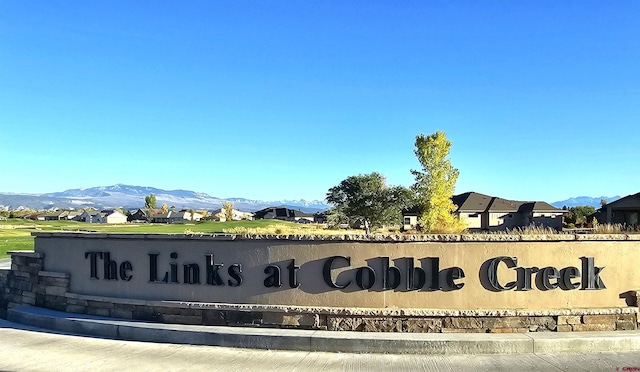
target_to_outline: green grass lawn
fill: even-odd
[[[294,223],[272,220],[213,222],[209,221],[179,224],[127,224],[121,225],[93,224],[71,221],[35,221],[19,219],[10,219],[6,221],[0,221],[0,258],[8,258],[7,251],[18,250],[34,250],[34,239],[31,235],[32,232],[39,232],[72,231],[128,233],[170,233],[174,234],[197,233],[222,233],[226,230],[238,227],[253,228],[260,228],[276,224],[295,225]]]

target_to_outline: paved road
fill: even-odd
[[[8,258],[4,259],[0,259],[0,269],[10,269],[11,267],[11,258]]]
[[[111,340],[62,334],[0,320],[0,371],[66,371],[70,370],[89,371],[143,371],[147,370],[168,371],[198,371],[202,370],[221,371],[352,371],[389,371],[393,370],[430,371],[640,371],[640,351],[631,353],[619,353],[540,355],[533,354],[517,355],[471,355],[449,356],[401,355],[320,353],[239,349],[205,346],[162,344]]]

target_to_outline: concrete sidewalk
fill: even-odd
[[[325,331],[233,327],[200,326],[152,323],[67,313],[36,307],[24,306],[8,309],[8,319],[13,322],[58,331],[117,340],[142,341],[165,343],[216,346],[256,349],[285,350],[312,352],[373,353],[439,355],[525,354],[542,353],[554,354],[561,353],[579,353],[640,351],[640,331],[599,332],[555,332],[496,334],[461,333],[451,334],[339,332]]]
[[[640,352],[610,353],[490,355],[431,355],[409,354],[402,355],[380,354],[361,354],[260,350],[115,340],[74,335],[17,324],[0,319],[0,370],[7,371],[131,371],[256,371],[409,371],[633,371],[640,367]]]

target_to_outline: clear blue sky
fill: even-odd
[[[389,184],[411,186],[410,169],[419,167],[412,148],[415,135],[444,131],[452,142],[451,161],[460,171],[456,192],[475,191],[511,199],[555,201],[578,195],[601,196],[626,195],[640,191],[640,1],[139,1],[0,1],[0,191],[34,193],[122,183],[171,189],[184,188],[217,196],[262,199],[323,199],[327,190],[348,176],[376,171],[385,175]]]

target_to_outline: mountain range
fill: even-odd
[[[272,201],[254,200],[243,198],[220,198],[211,196],[205,193],[186,190],[165,190],[152,187],[118,184],[110,186],[103,186],[80,189],[71,189],[59,192],[36,194],[0,193],[0,209],[32,209],[73,208],[78,209],[89,207],[104,209],[119,207],[130,209],[141,208],[144,204],[144,198],[150,194],[155,194],[158,206],[164,204],[178,208],[209,209],[218,209],[227,201],[233,202],[235,209],[252,212],[271,206],[283,206],[309,213],[313,213],[329,209],[331,206],[320,200],[280,200]],[[607,197],[596,197],[580,196],[550,203],[557,208],[589,205],[600,208],[602,198],[610,202],[617,200],[621,196]]]
[[[569,208],[579,206],[592,206],[597,209],[601,207],[601,201],[605,200],[609,203],[621,198],[621,196],[606,197],[606,196],[597,197],[581,196],[577,196],[579,197],[574,197],[564,200],[551,203],[555,208],[561,208],[565,206]]]
[[[326,210],[330,207],[322,201],[314,200],[281,200],[271,201],[253,200],[242,198],[220,198],[211,196],[205,193],[186,190],[165,190],[152,187],[118,184],[110,186],[103,186],[80,189],[71,189],[60,192],[37,194],[0,193],[0,209],[34,209],[71,208],[78,209],[88,207],[99,209],[105,209],[119,207],[130,209],[136,209],[144,206],[144,198],[151,194],[155,194],[158,207],[165,204],[179,208],[205,209],[209,210],[221,208],[226,201],[232,202],[235,209],[252,212],[271,206],[284,206],[310,213]]]

